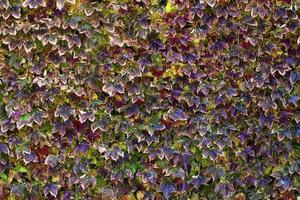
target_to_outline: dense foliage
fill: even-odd
[[[138,199],[208,199],[212,200],[223,199],[251,200],[268,199],[296,199],[300,192],[300,37],[299,22],[300,6],[297,1],[283,0],[107,0],[98,1],[77,0],[0,0],[0,199],[125,199],[129,200]]]

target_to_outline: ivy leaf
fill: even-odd
[[[167,5],[165,7],[165,12],[167,13],[176,11],[177,8],[176,5],[172,5],[172,0],[167,0]]]
[[[23,121],[25,122],[29,121],[30,117],[30,114],[28,113],[26,114],[22,114],[20,118],[22,122]]]
[[[7,174],[3,173],[0,174],[0,179],[5,182],[9,179],[8,178]]]
[[[18,165],[13,169],[16,171],[20,173],[27,173],[28,171],[26,167],[19,165]]]
[[[163,194],[166,199],[169,199],[171,194],[177,191],[174,185],[175,184],[169,183],[164,183],[160,186],[160,190]]]

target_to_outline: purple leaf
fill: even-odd
[[[45,196],[46,196],[50,193],[52,196],[56,197],[58,193],[57,186],[55,184],[51,183],[50,183],[46,185],[43,191]]]
[[[61,105],[56,109],[55,113],[55,117],[61,116],[65,122],[66,121],[67,121],[71,115],[74,115],[74,110],[70,107],[72,106],[66,105]]]
[[[188,183],[191,185],[196,189],[199,189],[200,186],[206,183],[206,180],[204,176],[203,175],[199,175],[197,176],[192,178],[190,182]]]
[[[21,13],[20,13],[21,11],[20,7],[16,6],[12,6],[11,9],[11,13],[14,18],[19,19],[21,18]]]
[[[9,150],[6,144],[0,143],[0,150],[2,153],[9,154]]]
[[[58,10],[62,10],[64,7],[65,0],[56,0],[56,6]]]
[[[144,71],[146,65],[147,66],[151,66],[152,64],[152,60],[150,56],[145,56],[147,57],[143,57],[139,59],[137,63],[138,63],[139,68],[143,71]]]
[[[284,191],[285,191],[291,188],[292,184],[291,186],[291,181],[289,177],[284,177],[280,179],[279,179],[276,184],[276,186],[281,187],[283,187]]]
[[[45,164],[48,165],[52,166],[50,167],[55,167],[58,163],[60,161],[60,157],[58,156],[48,155],[45,160]]]
[[[205,1],[209,6],[213,8],[216,4],[216,0],[205,0]]]
[[[57,187],[55,184],[50,184],[49,187],[49,191],[52,196],[56,197],[58,192]]]
[[[179,63],[178,62],[183,60],[182,55],[180,53],[172,51],[169,51],[167,54],[167,58],[166,56],[167,62],[171,62],[175,64]]]
[[[194,62],[198,59],[198,55],[191,53],[187,53],[183,55],[183,61],[186,62],[187,62],[192,65],[194,63],[196,63]]]
[[[288,103],[291,103],[295,105],[296,107],[297,105],[297,103],[300,99],[300,97],[298,96],[293,95],[289,97],[291,98],[288,99]]]
[[[106,83],[102,88],[103,91],[109,94],[109,96],[114,96],[117,92],[120,93],[124,93],[124,87],[121,85],[117,85],[117,84],[115,85],[111,83]]]
[[[291,84],[294,85],[300,78],[300,76],[298,72],[296,71],[292,71],[290,74],[290,75],[289,79]]]
[[[178,109],[176,109],[176,110],[172,112],[169,116],[173,121],[186,121],[188,119],[186,115],[183,111],[184,110]]]
[[[190,166],[190,161],[193,157],[193,156],[192,154],[188,152],[185,152],[181,154],[182,156],[183,167],[185,170],[189,170]]]
[[[220,194],[224,197],[229,198],[227,197],[231,196],[234,191],[234,186],[232,184],[228,183],[218,183],[215,188],[214,192]]]
[[[150,49],[154,50],[154,52],[157,52],[165,48],[165,45],[159,40],[154,40],[150,41],[149,45]]]
[[[82,152],[82,153],[86,153],[88,149],[90,146],[86,141],[82,141],[82,142],[76,145],[75,149],[75,153]]]
[[[52,52],[51,52],[48,57],[48,59],[54,63],[55,65],[59,65],[62,61],[63,59],[58,53]]]
[[[24,160],[25,164],[27,164],[31,162],[37,162],[38,161],[37,158],[36,154],[33,152],[29,153],[25,153],[24,156]]]
[[[20,197],[22,197],[24,193],[24,186],[20,184],[16,184],[12,185],[10,192],[13,194],[15,194]]]
[[[160,187],[160,192],[162,192],[165,198],[165,199],[169,199],[171,194],[177,191],[175,187],[172,183],[163,183]]]
[[[254,157],[255,156],[254,149],[251,147],[247,147],[245,150],[245,151],[249,156]]]
[[[80,124],[81,123],[83,124],[88,118],[92,123],[95,119],[95,116],[93,112],[91,111],[87,111],[89,112],[80,112],[79,117]]]
[[[94,133],[97,129],[99,129],[104,132],[107,131],[106,127],[102,120],[97,120],[91,124],[91,128]]]
[[[42,0],[25,0],[23,3],[23,7],[25,7],[29,6],[30,9],[34,9],[38,7],[39,6],[46,6],[46,2]]]

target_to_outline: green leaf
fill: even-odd
[[[125,166],[127,170],[128,168],[132,173],[136,173],[137,169],[141,167],[140,166],[139,163],[135,162],[126,162]]]
[[[22,173],[27,173],[28,172],[27,168],[26,168],[23,166],[18,165],[13,169],[17,172]]]
[[[296,177],[295,178],[295,182],[294,183],[296,187],[296,188],[300,188],[300,178]]]
[[[28,113],[26,114],[22,114],[20,118],[22,122],[23,121],[28,121],[30,117],[30,114]]]
[[[18,67],[16,68],[20,67],[21,61],[21,59],[15,54],[14,54],[10,57],[9,62],[10,63],[8,63],[10,67]]]
[[[167,4],[165,8],[165,12],[167,13],[176,11],[177,9],[176,5],[174,5],[176,6],[172,5],[172,0],[168,0]]]
[[[41,126],[40,130],[42,134],[47,135],[51,135],[52,133],[52,127],[50,123],[48,122],[47,122]]]
[[[34,43],[37,49],[39,49],[39,50],[43,48],[43,45],[41,41],[37,39],[34,41]]]
[[[0,180],[5,181],[6,182],[8,178],[8,177],[5,173],[1,173],[0,176]]]
[[[267,175],[271,174],[273,167],[274,166],[269,166],[269,167],[264,170],[266,171],[264,171],[266,175]]]
[[[204,169],[206,167],[210,164],[210,160],[208,158],[205,158],[201,159],[201,165]]]
[[[300,157],[300,146],[298,145],[293,145],[294,151],[296,157]]]
[[[97,175],[96,178],[97,182],[96,187],[101,188],[102,188],[107,185],[104,177],[100,175]]]
[[[156,160],[156,165],[160,168],[165,168],[167,166],[165,162],[162,160],[158,160],[157,162]]]

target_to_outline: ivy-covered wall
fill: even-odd
[[[219,200],[223,199],[242,200],[262,200],[273,199],[292,200],[300,198],[300,32],[299,25],[300,3],[296,0],[102,0],[95,1],[82,0],[0,0],[0,199],[45,200],[52,199],[67,200],[71,199],[150,200],[168,199],[173,200]]]

